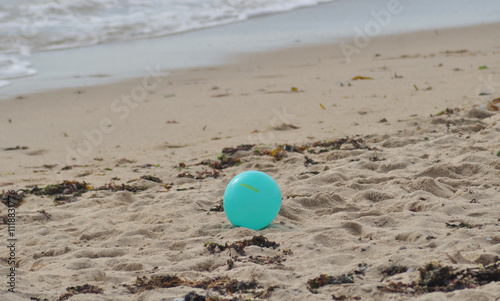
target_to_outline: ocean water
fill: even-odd
[[[82,87],[105,84],[122,80],[144,76],[146,67],[166,71],[178,69],[218,65],[236,60],[239,55],[250,52],[267,51],[299,45],[323,44],[344,41],[352,42],[358,32],[379,19],[376,14],[386,10],[394,1],[399,4],[399,11],[390,15],[390,20],[380,23],[380,31],[371,37],[415,31],[495,23],[500,33],[500,0],[256,0],[0,0],[0,101],[17,95],[70,87]]]
[[[237,22],[256,16],[287,11],[302,7],[312,6],[333,0],[14,0],[0,0],[0,88],[8,84],[10,79],[31,76],[38,72],[30,65],[30,56],[37,52],[79,47],[105,43],[161,36]]]

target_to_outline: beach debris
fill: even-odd
[[[133,185],[128,185],[124,184],[118,185],[113,182],[111,182],[95,189],[96,190],[100,190],[115,191],[113,192],[120,191],[126,191],[133,192],[133,193],[146,190],[149,186],[141,185],[143,186]]]
[[[320,102],[320,107],[324,110],[326,110],[325,106],[321,103]]]
[[[306,144],[298,146],[294,145],[284,144],[285,145],[280,145],[278,146],[288,152],[294,152],[301,153],[301,154],[308,148],[309,144]]]
[[[270,94],[287,93],[302,93],[305,91],[293,86],[289,89],[291,90],[283,90],[271,91],[259,90],[263,92],[260,93],[266,94]]]
[[[308,156],[305,156],[305,159],[304,166],[307,167],[310,165],[315,165],[319,163],[315,162],[312,158],[311,160]]]
[[[4,151],[22,150],[28,149],[30,147],[24,146],[17,146],[13,147],[10,147],[4,148]]]
[[[487,108],[490,111],[500,111],[500,98],[497,98],[488,103]]]
[[[319,171],[311,171],[307,172],[303,172],[298,175],[300,175],[311,174],[316,175],[320,173]]]
[[[292,124],[282,123],[278,125],[272,127],[272,130],[279,131],[284,131],[289,130],[298,129],[300,128]]]
[[[420,90],[423,91],[429,91],[433,89],[431,88],[433,87],[429,86],[426,88]],[[417,92],[418,90],[419,92],[419,89],[414,83],[413,86]]]
[[[453,109],[449,108],[445,108],[447,109],[441,111],[436,114],[436,116],[447,115],[449,116],[459,112],[462,110],[458,107]]]
[[[363,262],[358,264],[358,268],[359,269],[353,270],[352,274],[353,273],[356,275],[364,275],[368,268],[368,264]]]
[[[157,165],[148,163],[146,164],[144,164],[139,166],[135,166],[135,167],[140,168],[146,168],[159,167],[159,164],[155,164]]]
[[[447,54],[463,54],[468,52],[468,50],[466,49],[463,49],[459,50],[454,50],[452,51],[448,50],[443,53]]]
[[[287,151],[279,147],[269,153],[269,155],[273,157],[278,161],[282,160],[283,158],[287,156]]]
[[[255,280],[241,281],[225,276],[219,276],[212,278],[207,278],[197,281],[191,281],[183,277],[167,275],[155,275],[150,277],[149,276],[137,277],[136,281],[131,285],[124,285],[129,291],[129,292],[134,294],[143,292],[146,290],[150,290],[160,288],[168,288],[182,286],[197,288],[214,291],[224,295],[233,295],[239,293],[252,293],[255,297],[262,298],[266,298],[277,287],[270,287],[265,289]]]
[[[403,54],[405,55],[401,55],[400,58],[402,59],[413,58],[417,58],[421,56],[420,54],[411,55]]]
[[[396,265],[394,264],[381,270],[381,273],[384,277],[380,280],[383,281],[386,277],[390,277],[393,276],[397,274],[403,273],[408,271],[408,267],[400,265]]]
[[[304,197],[309,197],[310,195],[294,194],[289,194],[291,195],[287,195],[287,199],[291,198]]]
[[[41,210],[37,210],[37,212],[42,214],[46,219],[47,220],[51,219],[51,215],[44,210],[43,209]]]
[[[479,265],[478,267],[458,270],[450,266],[444,266],[440,263],[432,262],[426,264],[424,268],[419,268],[419,280],[408,283],[396,282],[390,282],[384,286],[377,287],[385,292],[410,294],[411,295],[419,295],[434,292],[449,292],[469,288],[473,288],[487,284],[496,281],[500,281],[500,261],[486,266]]]
[[[478,70],[484,70],[489,68],[485,65],[482,65],[478,67]]]
[[[224,148],[223,147],[222,153],[228,155],[232,155],[238,151],[249,151],[256,145],[254,144],[243,144],[241,145],[240,145],[235,148],[228,147]]]
[[[203,130],[204,132],[207,127],[207,125],[206,125],[202,128],[202,132]]]
[[[217,94],[210,97],[215,98],[217,98],[229,96],[231,95],[227,93],[222,93],[224,94]]]
[[[234,267],[235,262],[249,262],[261,265],[268,265],[273,264],[277,265],[282,266],[288,255],[292,254],[292,251],[289,249],[285,249],[279,254],[272,256],[264,256],[260,255],[254,256],[251,255],[247,257],[235,256],[227,260],[228,271]]]
[[[142,179],[158,183],[162,183],[162,180],[159,178],[154,176],[148,175],[144,175],[140,177]]]
[[[307,289],[313,293],[318,293],[317,289],[324,286],[329,285],[341,284],[350,283],[354,283],[354,279],[352,274],[350,273],[348,274],[343,274],[339,276],[327,276],[326,274],[322,274],[316,278],[310,279],[307,282]]]
[[[85,177],[92,174],[92,171],[88,170],[89,171],[85,171],[76,175],[75,177],[79,178],[81,177]],[[111,170],[110,168],[109,170]]]
[[[385,118],[382,119],[377,122],[382,123],[386,123],[389,121]]]
[[[326,141],[317,141],[312,143],[308,143],[301,145],[288,145],[290,144],[281,145],[278,147],[288,152],[294,152],[302,154],[307,151],[309,153],[314,154],[327,152],[332,150],[349,149],[364,149],[373,150],[365,144],[362,138],[355,139],[353,138],[345,137],[337,139]],[[269,155],[270,153],[267,151],[258,151],[259,155],[265,154]],[[343,146],[348,144],[352,145],[348,148]]]
[[[168,124],[178,124],[179,122],[175,120],[169,120],[165,122]]]
[[[353,80],[373,80],[373,78],[372,77],[360,76],[356,76],[351,79]]]
[[[394,76],[395,79],[400,79],[404,77],[401,75],[397,75],[399,74],[395,73]]]
[[[488,96],[492,94],[488,92],[487,92],[481,92],[480,91],[479,96]]]
[[[270,241],[262,235],[257,236],[253,236],[253,238],[249,240],[237,241],[230,244],[226,243],[223,245],[217,243],[211,242],[204,243],[204,247],[212,254],[218,253],[226,250],[233,249],[238,253],[245,256],[244,248],[248,246],[253,245],[258,246],[262,248],[271,248],[275,249],[279,247],[278,243]]]
[[[193,190],[197,188],[195,187],[190,187],[186,188],[179,188],[175,190],[177,191],[182,191]]]
[[[371,156],[370,156],[369,160],[373,162],[383,161],[385,160],[384,158],[380,158],[378,155],[378,152],[376,151],[375,150]]]
[[[134,284],[130,285],[123,285],[128,289],[130,293],[138,293],[143,291],[148,290],[159,288],[167,288],[181,286],[185,285],[187,281],[179,278],[178,276],[174,276],[166,275],[163,276],[157,275],[149,277],[148,276],[138,277],[137,278]]]
[[[209,209],[209,211],[218,212],[224,212],[223,199],[222,197],[216,204]]]
[[[91,294],[89,293],[96,294],[101,294],[103,293],[103,289],[99,287],[94,285],[85,284],[82,286],[70,287],[66,288],[67,292],[60,296],[58,300],[58,301],[62,301],[67,300],[73,296],[79,294]]]
[[[24,201],[24,199],[26,195],[24,191],[20,191],[10,190],[6,192],[4,191],[0,194],[0,198],[1,202],[2,203],[8,207],[12,207],[16,208],[20,206]]]
[[[194,291],[187,293],[185,297],[180,299],[180,300],[187,301],[215,301],[218,299],[210,296],[206,297],[198,294],[197,295]]]
[[[118,166],[127,164],[136,163],[136,161],[132,159],[124,158],[122,158],[115,161],[115,167],[119,167]],[[94,159],[97,160],[97,159],[98,158]],[[100,161],[103,159],[99,160]]]
[[[366,149],[371,150],[371,148],[367,146],[361,138],[352,138],[346,137],[328,141],[318,141],[301,145],[292,145],[288,144],[280,145],[276,148],[272,150],[266,149],[256,149],[254,144],[243,144],[236,147],[229,147],[223,148],[222,152],[215,161],[210,159],[207,159],[193,165],[205,165],[215,169],[219,170],[234,166],[237,166],[243,163],[239,158],[230,157],[239,151],[249,151],[253,149],[254,154],[261,156],[266,155],[274,157],[278,161],[279,161],[286,157],[288,152],[304,153],[306,151],[313,154],[327,152],[331,150],[339,150],[344,144],[352,144],[348,149]],[[192,177],[205,178],[209,176],[214,177],[215,175],[206,172],[200,175],[194,175],[188,172],[177,175],[180,177]],[[181,162],[176,166],[179,170],[188,168],[187,164]]]
[[[219,177],[220,177],[221,172],[217,170],[214,168],[212,168],[212,171],[206,170],[196,172],[196,175],[191,174],[189,171],[185,171],[177,175],[177,177],[182,178],[182,177],[189,178],[198,179],[202,180],[210,177],[216,179]]]
[[[259,255],[255,256],[249,256],[247,260],[250,262],[261,265],[265,265],[272,264],[282,265],[282,262],[286,261],[286,259],[284,255],[280,254],[273,256],[263,256]],[[242,259],[238,258],[238,262]]]
[[[496,156],[500,157],[500,149],[496,154]]]
[[[445,223],[447,227],[452,228],[464,228],[471,229],[476,226],[474,226],[470,224],[462,222],[458,223],[459,222],[455,223]],[[477,226],[475,227],[479,227],[481,226]]]
[[[227,157],[224,155],[218,157],[219,160],[215,161],[210,161],[210,160],[199,162],[202,163],[208,163],[208,165],[212,168],[221,170],[226,168],[241,164],[242,162],[239,158]]]
[[[312,144],[313,147],[321,147],[326,148],[332,150],[340,150],[343,145],[347,144],[351,144],[354,149],[366,149],[370,150],[371,149],[367,147],[364,142],[361,138],[357,139],[346,137],[347,138],[342,138],[334,140],[332,140],[324,142],[317,142]],[[320,150],[319,152],[325,152],[324,150]]]
[[[73,181],[63,181],[62,183],[56,184],[48,185],[41,189],[36,186],[32,189],[31,189],[30,193],[36,195],[47,195],[51,196],[56,195],[71,195],[75,196],[80,195],[85,192],[93,189],[93,187],[89,185],[84,181],[83,182]]]
[[[71,196],[61,195],[57,196],[56,196],[53,201],[56,206],[65,204],[70,203],[72,203],[78,201],[75,197]]]
[[[32,194],[40,196],[55,196],[54,201],[55,205],[60,205],[77,201],[76,197],[81,195],[86,192],[94,189],[95,188],[85,182],[69,181],[64,181],[59,184],[53,184],[45,186],[44,188],[40,188],[36,185],[30,190],[24,190],[25,194],[26,193]]]
[[[263,150],[257,149],[254,150],[254,154],[261,156],[266,155],[274,157],[277,160],[275,161],[279,161],[283,158],[287,156],[287,151],[281,147],[279,146],[273,150],[269,150],[267,149]]]

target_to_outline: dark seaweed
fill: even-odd
[[[162,180],[160,178],[149,175],[144,175],[139,178],[154,182],[158,183],[162,183]]]
[[[138,277],[133,285],[125,285],[131,294],[139,293],[148,290],[159,288],[166,288],[182,286],[186,286],[195,288],[199,288],[207,290],[211,290],[225,295],[229,294],[231,295],[237,293],[256,293],[255,290],[261,288],[257,281],[253,280],[245,281],[239,281],[226,276],[220,277],[208,278],[198,281],[190,281],[186,279],[182,279],[175,275],[173,276],[169,275],[159,276],[155,275],[150,277],[146,276]]]
[[[352,274],[343,274],[339,276],[328,276],[324,274],[319,275],[321,276],[311,279],[308,280],[307,285],[308,290],[312,292],[313,293],[317,293],[317,289],[324,286],[328,285],[332,285],[348,283],[354,283],[353,276]]]
[[[59,297],[58,301],[61,301],[66,300],[77,294],[91,294],[89,293],[96,294],[101,294],[103,293],[103,289],[98,287],[98,286],[93,285],[85,284],[82,286],[70,287],[66,288],[67,292],[68,293],[65,293]]]
[[[240,254],[244,256],[244,248],[251,245],[259,246],[260,247],[271,248],[275,249],[279,247],[278,243],[270,241],[262,235],[254,236],[252,239],[248,240],[239,241],[229,244],[227,242],[223,245],[211,242],[209,243],[205,243],[205,246],[210,253],[212,254],[216,253],[221,252],[227,249],[233,249]]]
[[[12,190],[5,192],[4,190],[0,195],[0,199],[3,204],[9,207],[13,207],[16,208],[20,206],[24,201],[24,199],[26,195],[24,191],[17,191]]]
[[[439,263],[427,263],[424,268],[419,268],[420,277],[418,281],[414,281],[410,283],[392,282],[385,286],[380,286],[379,289],[386,292],[400,293],[416,295],[434,292],[449,292],[469,288],[473,288],[487,284],[491,282],[495,282],[500,281],[500,261],[484,267],[472,268],[468,268],[464,270],[458,270],[450,266],[444,266]]]

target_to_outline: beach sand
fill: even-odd
[[[0,185],[6,199],[8,190],[27,190],[22,204],[15,209],[15,228],[0,225],[0,240],[7,245],[9,230],[15,239],[15,294],[8,293],[9,255],[4,246],[0,254],[2,300],[149,300],[173,300],[193,291],[204,296],[218,296],[222,301],[236,297],[277,300],[496,300],[500,294],[498,263],[500,252],[500,114],[487,110],[488,104],[500,95],[500,51],[499,24],[377,37],[347,61],[338,44],[306,46],[242,56],[237,64],[173,71],[167,76],[153,70],[137,80],[101,86],[24,95],[0,103],[1,174]],[[240,172],[258,169],[275,178],[284,197],[279,215],[269,227],[259,231],[232,227],[217,205],[228,182]],[[225,150],[225,156],[240,162],[223,169],[212,169],[223,149],[244,144],[251,146]],[[244,240],[250,243],[243,251],[233,248],[222,250],[205,243],[232,244]],[[253,236],[264,235],[270,242],[263,247],[251,245]],[[8,207],[0,204],[0,216],[8,215]],[[64,187],[44,187],[73,180]],[[468,281],[453,278],[468,273]]]

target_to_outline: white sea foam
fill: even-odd
[[[34,52],[78,47],[110,42],[166,35],[215,26],[247,19],[253,16],[291,10],[295,8],[314,5],[333,0],[47,0],[0,0],[0,78],[7,78],[29,76],[35,73],[26,61],[8,57],[10,53],[27,55]]]
[[[0,81],[0,88],[6,86],[10,84],[10,82],[9,81],[1,80]]]
[[[25,60],[19,59],[13,55],[1,56],[0,54],[0,79],[12,79],[22,77],[30,76],[36,74],[36,70],[30,67],[31,66],[30,62]],[[0,82],[0,87],[3,86]]]

